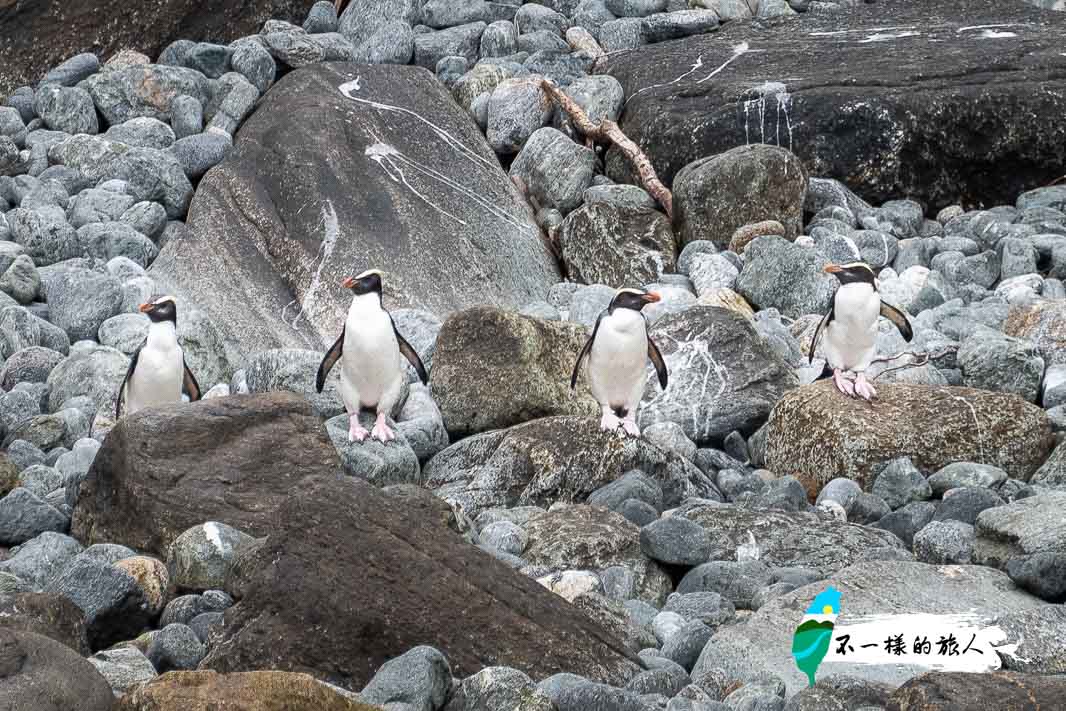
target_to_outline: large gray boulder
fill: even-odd
[[[556,502],[583,502],[595,491],[633,469],[641,470],[662,487],[666,506],[675,506],[688,496],[719,497],[711,481],[692,464],[641,439],[620,438],[615,434],[599,430],[598,419],[570,417],[548,417],[513,427],[472,436],[449,447],[432,459],[423,470],[423,484],[444,499],[460,504],[472,519],[486,508],[526,505],[548,506]]]
[[[339,285],[344,278],[372,267],[384,270],[388,307],[418,307],[442,316],[471,305],[488,302],[515,307],[541,297],[559,277],[557,267],[524,201],[506,178],[475,124],[431,74],[419,68],[389,66],[361,67],[357,74],[345,65],[326,64],[296,70],[280,80],[238,132],[231,155],[205,177],[189,214],[187,239],[167,242],[148,274],[185,303],[195,304],[219,328],[229,361],[236,365],[263,348],[299,348],[325,351],[339,334],[352,296]],[[288,120],[296,111],[306,120]]]
[[[735,430],[753,430],[763,422],[779,399],[789,390],[798,385],[798,380],[786,363],[756,331],[749,321],[732,311],[712,306],[694,306],[679,313],[669,314],[656,321],[649,333],[661,351],[669,372],[668,387],[660,391],[657,379],[649,377],[643,405],[639,412],[640,422],[646,425],[665,420],[680,425],[690,440],[700,443],[723,437]]]
[[[795,152],[810,175],[832,175],[875,204],[903,195],[921,195],[932,212],[954,203],[1002,205],[1012,203],[1021,191],[1050,183],[1066,172],[1066,124],[1058,120],[1066,110],[1066,82],[1061,73],[1061,15],[1025,4],[982,0],[967,3],[965,13],[940,0],[915,0],[904,3],[849,3],[846,12],[807,12],[788,22],[730,23],[715,33],[609,55],[599,70],[618,78],[630,98],[621,127],[644,151],[668,186],[690,162],[748,144],[766,143]],[[607,173],[618,182],[635,182],[631,166],[616,147],[607,156]],[[957,141],[959,136],[990,132],[1002,139],[989,146]],[[879,76],[877,86],[854,86],[854,78]],[[744,2],[713,2],[713,7],[744,7]]]
[[[808,314],[823,314],[828,311],[838,284],[832,275],[824,273],[822,268],[831,262],[817,250],[795,244],[776,236],[761,236],[749,243],[745,252],[745,262],[737,280],[737,291],[757,309],[776,308],[785,316],[795,319]]]

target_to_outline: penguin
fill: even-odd
[[[835,275],[841,284],[834,296],[830,309],[818,325],[810,346],[809,362],[813,361],[820,335],[824,332],[824,352],[834,383],[840,392],[851,397],[859,396],[869,401],[877,392],[864,376],[875,355],[878,317],[883,315],[896,326],[908,343],[913,339],[913,331],[905,315],[898,309],[882,301],[877,290],[877,280],[872,269],[865,263],[855,262],[841,265],[829,264],[822,271]],[[855,373],[854,383],[843,374],[848,371]]]
[[[321,394],[328,374],[337,361],[341,360],[340,393],[349,417],[349,441],[363,442],[369,435],[383,443],[395,439],[395,434],[386,421],[400,397],[406,377],[400,361],[401,354],[411,363],[423,384],[428,384],[428,376],[419,355],[397,330],[391,315],[382,306],[382,272],[372,269],[344,280],[341,285],[354,293],[342,331],[322,360],[316,376],[316,390]],[[376,421],[370,433],[360,425],[358,415],[362,409],[375,410]]]
[[[647,375],[645,364],[649,358],[656,370],[660,386],[665,390],[668,380],[667,368],[659,349],[648,335],[646,318],[641,310],[647,304],[661,301],[657,293],[630,288],[622,288],[617,291],[607,309],[598,316],[592,333],[579,354],[572,373],[570,387],[574,390],[583,359],[588,356],[588,378],[592,394],[602,408],[601,429],[614,432],[620,425],[629,436],[640,437],[640,430],[636,423],[636,411],[644,392]]]
[[[116,408],[116,419],[148,407],[181,401],[182,392],[188,394],[190,401],[198,401],[202,395],[199,384],[187,365],[176,335],[176,302],[173,296],[165,296],[152,302],[140,305],[139,311],[146,314],[150,321],[147,337],[134,353],[125,377],[120,387]]]

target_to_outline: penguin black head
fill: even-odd
[[[380,296],[382,292],[382,273],[377,270],[368,270],[354,277],[348,277],[342,282],[342,286],[353,291],[355,295],[363,295],[372,293],[376,293]]]
[[[826,273],[834,274],[842,285],[857,283],[865,283],[876,289],[876,276],[873,271],[867,264],[860,262],[839,265],[831,264],[826,266],[823,271]]]
[[[152,302],[141,304],[139,308],[140,312],[145,313],[152,322],[173,322],[176,326],[176,303],[174,297],[169,296],[165,296]]]
[[[656,292],[648,292],[638,289],[628,288],[624,288],[617,291],[611,302],[608,311],[612,312],[617,308],[624,308],[639,311],[648,304],[660,301],[661,297]]]

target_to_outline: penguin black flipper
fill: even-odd
[[[812,363],[816,351],[820,336],[825,327],[833,320],[835,312],[835,303],[832,304],[828,313],[826,314],[818,325],[812,339],[809,351],[809,357],[808,362]]]
[[[343,350],[343,344],[345,336],[345,328],[342,327],[341,334],[325,355],[318,369],[316,379],[316,391],[321,393],[324,387],[326,377],[334,365],[341,357]]]
[[[401,354],[407,359],[417,372],[419,378],[423,385],[428,385],[428,376],[424,366],[417,352],[403,337],[398,331],[390,313],[389,317]]]
[[[607,312],[605,311],[598,316],[592,333],[584,345],[577,358],[572,373],[570,385],[571,390],[575,389],[582,360],[588,355],[590,351],[601,321],[604,316]]]
[[[667,386],[668,378],[668,373],[666,365],[662,355],[657,346],[650,337],[647,338],[648,348],[648,356],[655,368],[661,388],[665,390]]]
[[[183,391],[188,394],[191,402],[195,402],[200,400],[202,395],[200,387],[196,379],[189,368],[183,357],[183,381],[182,385]]]
[[[116,420],[121,416],[121,412],[124,396],[130,379],[136,368],[140,353],[148,339],[146,339],[132,354],[129,367],[122,383],[119,388],[118,397],[116,404]]]
[[[913,331],[905,315],[898,309],[882,301],[880,304],[880,315],[891,321],[898,329],[907,343],[913,339]]]

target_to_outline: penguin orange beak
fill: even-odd
[[[653,303],[661,301],[661,295],[655,292],[649,292],[642,298],[649,303]]]
[[[342,287],[347,289],[351,289],[355,284],[355,280],[351,277],[347,277],[342,283]]]
[[[153,304],[149,303],[142,303],[138,308],[141,313],[149,313],[153,308]]]
[[[838,273],[844,271],[841,267],[834,264],[829,264],[822,270],[826,273]]]

